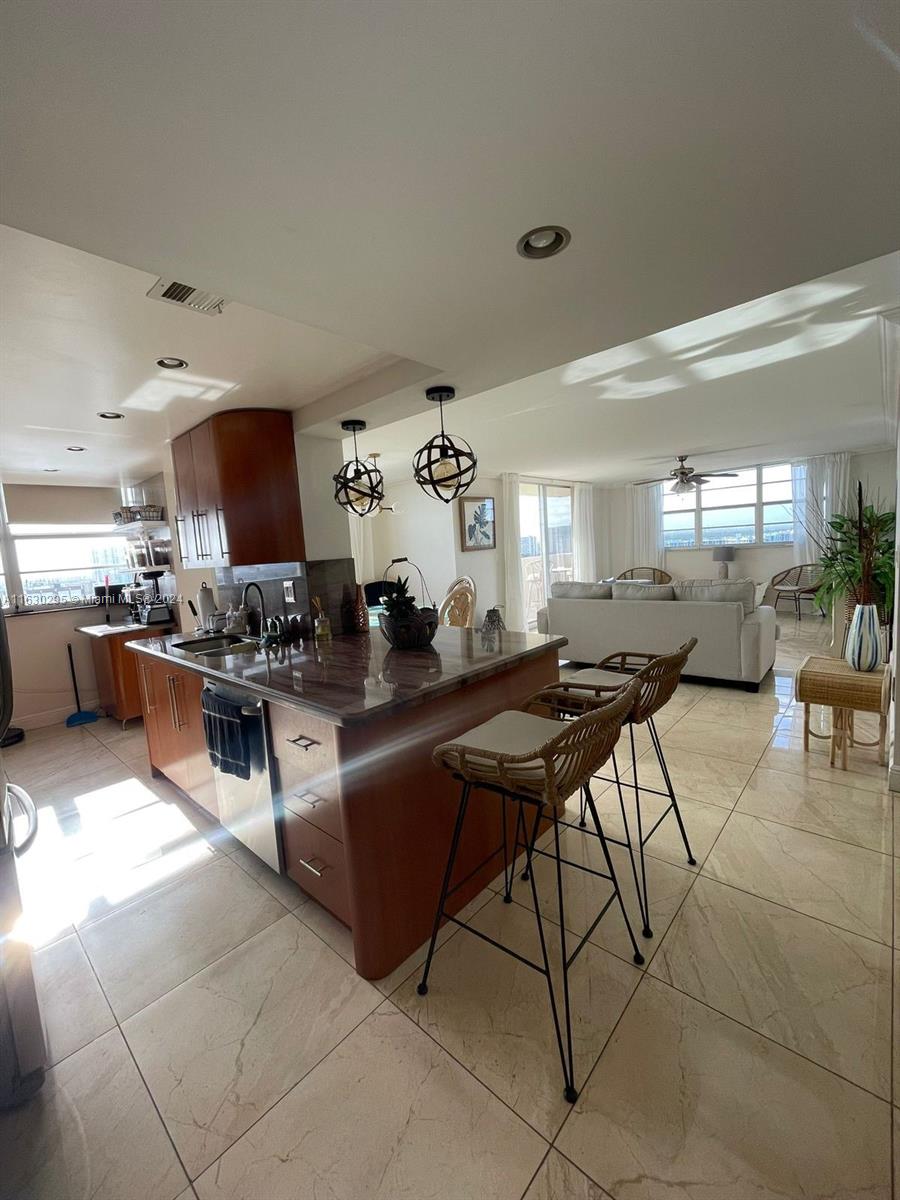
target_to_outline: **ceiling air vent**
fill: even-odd
[[[226,298],[177,281],[159,279],[147,293],[148,297],[161,300],[208,315],[217,315],[221,313],[228,302]]]

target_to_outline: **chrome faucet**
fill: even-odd
[[[255,588],[259,596],[260,618],[260,627],[258,636],[261,638],[265,635],[267,628],[267,620],[265,608],[264,596],[260,586],[256,581],[250,581],[244,585],[241,596],[241,607],[246,606],[247,594],[251,588]]]

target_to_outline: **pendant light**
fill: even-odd
[[[366,516],[378,508],[384,498],[384,475],[373,465],[358,459],[357,433],[366,430],[366,421],[352,419],[341,422],[341,427],[345,432],[352,433],[354,445],[354,458],[343,464],[338,473],[333,476],[335,486],[334,499],[344,509],[360,517]]]
[[[443,385],[426,388],[425,398],[440,405],[441,431],[429,440],[416,454],[413,460],[413,472],[415,480],[425,493],[446,503],[450,502],[465,492],[476,478],[477,458],[468,443],[460,438],[454,438],[445,433],[443,419],[443,403],[455,398],[455,388]]]

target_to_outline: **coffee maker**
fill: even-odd
[[[171,623],[173,618],[170,604],[160,595],[159,578],[167,574],[167,570],[156,568],[136,572],[133,584],[123,590],[131,609],[131,619],[133,623],[146,625]]]

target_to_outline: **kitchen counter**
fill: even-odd
[[[127,648],[139,654],[152,656],[215,680],[242,686],[268,699],[296,707],[334,725],[347,726],[431,700],[568,644],[565,638],[530,633],[496,632],[440,627],[430,648],[416,651],[392,650],[378,630],[367,635],[337,636],[329,643],[307,643],[264,651],[200,657],[174,645],[192,639],[184,635],[145,638]]]
[[[330,643],[203,658],[173,644],[191,639],[179,635],[124,642],[144,681],[144,708],[151,763],[243,839],[232,805],[215,781],[216,804],[203,799],[204,773],[210,774],[200,709],[203,681],[220,681],[260,695],[264,700],[268,772],[281,870],[352,930],[355,968],[365,979],[383,979],[428,938],[460,799],[460,782],[432,762],[433,747],[522,702],[559,678],[558,651],[567,641],[560,637],[442,627],[428,651],[392,651],[378,630],[367,636],[339,636]],[[496,877],[503,866],[503,845],[515,837],[516,805],[502,806],[497,796],[477,793],[461,840],[448,911],[457,912]]]
[[[174,622],[156,623],[149,625],[133,622],[129,622],[117,624],[108,624],[104,622],[98,624],[78,627],[74,630],[96,638],[132,633],[138,633],[152,629],[162,632],[173,627]]]

